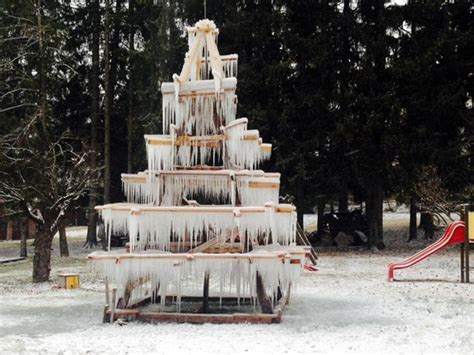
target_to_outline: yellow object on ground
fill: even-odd
[[[80,287],[80,283],[79,274],[77,273],[60,273],[62,274],[58,274],[58,283],[59,287],[67,289],[71,289],[78,288]]]

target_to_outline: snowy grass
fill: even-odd
[[[387,264],[392,261],[401,260],[431,242],[422,239],[407,245],[404,240],[405,228],[398,222],[386,231],[386,240],[390,250],[374,253],[363,250],[340,251],[328,249],[319,251],[320,260],[318,272],[304,274],[299,285],[293,290],[290,304],[286,310],[282,324],[268,325],[220,325],[160,324],[156,325],[133,323],[122,326],[101,323],[102,309],[104,302],[103,285],[91,273],[84,259],[88,251],[81,248],[83,240],[80,236],[69,239],[73,258],[58,258],[58,245],[54,246],[52,282],[40,284],[31,284],[31,260],[0,266],[0,353],[155,353],[161,354],[178,353],[252,354],[309,353],[440,353],[468,354],[474,349],[474,296],[471,285],[459,284],[459,249],[455,248],[440,253],[412,268],[400,271],[395,276],[402,281],[391,283],[387,281]],[[64,290],[56,288],[55,275],[61,271],[75,271],[81,274],[81,290]],[[9,249],[1,248],[0,257]]]

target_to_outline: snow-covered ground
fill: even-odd
[[[81,273],[81,290],[63,290],[56,287],[54,282],[37,285],[30,284],[31,260],[0,266],[0,352],[11,353],[164,353],[213,353],[217,354],[240,353],[276,354],[283,353],[447,353],[466,354],[474,352],[474,286],[459,283],[459,253],[457,248],[442,252],[412,268],[400,271],[395,276],[402,281],[391,283],[387,281],[387,263],[410,255],[429,242],[422,240],[408,247],[401,240],[404,233],[392,224],[393,229],[387,231],[387,243],[392,250],[374,253],[363,250],[340,251],[328,250],[319,251],[320,260],[318,272],[304,274],[298,287],[293,291],[290,305],[286,309],[282,323],[271,325],[231,325],[149,324],[131,323],[124,326],[101,323],[102,309],[104,301],[103,285],[95,280],[84,260],[87,253],[80,248],[82,239],[72,238],[70,242],[73,256],[67,260],[54,257],[52,276],[61,271],[76,271]],[[0,243],[0,256],[6,252],[8,245]]]

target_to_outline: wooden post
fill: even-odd
[[[204,276],[203,294],[203,298],[202,313],[209,313],[209,274],[207,271]]]
[[[470,263],[469,256],[470,252],[469,237],[469,205],[467,205],[466,204],[464,213],[465,217],[465,233],[464,248],[465,258],[464,256],[465,281],[466,283],[470,283]]]
[[[133,284],[130,282],[129,282],[126,287],[125,291],[124,292],[124,297],[120,297],[117,303],[117,308],[122,309],[126,309],[130,300],[131,296],[131,293],[133,289]]]
[[[106,306],[110,306],[109,290],[109,286],[108,279],[106,276],[105,281],[105,292]]]
[[[257,272],[256,282],[257,290],[257,298],[261,308],[263,314],[272,314],[273,310],[272,303],[270,299],[266,294],[265,288],[262,277],[261,276],[259,272]]]
[[[109,278],[105,277],[105,303],[103,315],[103,323],[109,322],[110,320],[110,316],[108,313],[110,303],[109,294],[109,286],[108,279]]]
[[[114,323],[115,311],[116,298],[117,290],[118,289],[114,288],[112,290],[112,299],[111,308],[110,319],[110,323]]]

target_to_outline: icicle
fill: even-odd
[[[266,151],[262,153],[261,145],[262,145],[258,137],[258,133],[256,130],[248,131],[246,120],[240,119],[242,123],[229,126],[225,128],[226,139],[225,142],[226,147],[225,148],[231,167],[238,167],[242,168],[255,169],[263,160],[269,156]],[[252,135],[257,137],[252,139],[244,139],[248,135]]]
[[[211,198],[217,201],[229,201],[231,192],[230,183],[230,176],[226,175],[208,174],[210,175],[200,174],[191,174],[163,174],[163,177],[161,181],[161,188],[164,192],[162,205],[180,205],[183,197],[191,198],[197,195],[202,195],[206,198]]]
[[[98,210],[99,216],[103,220],[106,231],[108,235],[124,235],[128,233],[128,221],[129,211],[128,209],[124,210],[113,210],[110,208],[105,208]]]
[[[237,181],[237,187],[240,198],[241,204],[245,206],[260,206],[270,201],[278,204],[279,196],[279,185],[280,181],[279,178],[254,177],[252,176],[237,176],[236,183]],[[275,184],[274,188],[271,184]]]
[[[195,94],[197,95],[188,94],[180,96],[178,101],[176,101],[173,94],[163,94],[163,133],[168,133],[171,124],[175,124],[178,128],[183,129],[186,134],[193,135],[206,135],[219,133],[221,123],[227,124],[235,120],[236,110],[236,99],[235,90],[219,89],[219,95],[202,94],[204,95]],[[216,115],[218,123],[216,125]]]
[[[155,204],[155,205],[159,203],[159,198],[158,183],[155,174],[140,174],[136,175],[132,174],[122,174],[122,186],[125,197],[126,195],[127,202],[133,203],[146,204]]]
[[[148,167],[150,171],[166,170],[171,170],[174,168],[173,163],[173,155],[174,151],[172,142],[165,144],[152,144],[148,143],[146,146],[147,155],[148,163]],[[163,139],[170,139],[163,136]]]
[[[208,212],[204,213],[197,211],[181,212],[163,211],[158,213],[153,211],[143,210],[139,213],[130,215],[130,226],[136,226],[137,230],[130,231],[130,237],[131,243],[136,251],[148,249],[170,250],[170,242],[174,242],[183,243],[187,237],[193,245],[203,243],[202,239],[205,234],[209,238],[215,237],[220,238],[226,237],[225,231],[234,227],[234,219],[232,213],[226,213],[218,212],[214,213]]]
[[[225,296],[225,292],[236,292],[239,298],[249,297],[255,300],[256,294],[256,276],[258,271],[264,281],[267,294],[271,297],[277,293],[278,287],[286,289],[290,282],[295,285],[299,278],[298,268],[293,268],[288,259],[272,258],[252,258],[252,254],[257,254],[252,252],[248,256],[253,259],[213,258],[160,258],[158,254],[154,257],[150,254],[132,254],[130,258],[122,258],[92,259],[92,264],[95,270],[104,274],[113,283],[124,289],[129,282],[144,278],[150,282],[143,286],[144,292],[156,291],[156,285],[160,285],[160,292],[162,307],[166,297],[175,292],[177,303],[177,311],[180,311],[182,296],[187,288],[197,289],[201,287],[204,276],[207,272],[218,287],[217,295],[221,297]],[[105,255],[97,251],[90,256],[96,256]],[[258,254],[265,253],[259,250]],[[228,288],[223,287],[228,284]]]

